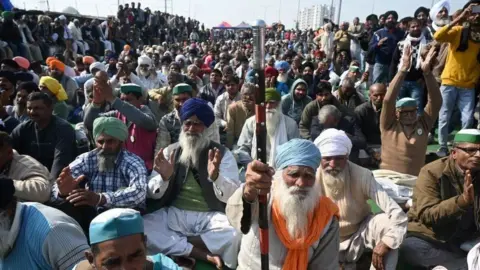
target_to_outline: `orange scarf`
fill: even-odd
[[[319,239],[325,227],[333,216],[339,218],[339,209],[329,198],[322,196],[317,207],[315,209],[308,217],[308,231],[305,237],[296,239],[292,239],[287,229],[286,222],[283,216],[280,212],[280,208],[277,201],[274,200],[272,206],[272,219],[275,230],[279,238],[283,244],[288,250],[282,269],[287,270],[306,270],[308,265],[308,257],[309,247]]]

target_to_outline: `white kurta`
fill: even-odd
[[[220,256],[227,267],[235,269],[237,265],[237,256],[240,245],[241,235],[237,230],[230,225],[225,214],[218,212],[198,212],[182,210],[175,207],[166,207],[144,216],[145,235],[147,235],[147,247],[149,254],[153,254],[162,253],[167,255],[180,256],[189,256],[192,250],[193,246],[187,241],[187,237],[196,236],[200,236],[211,253]],[[217,179],[213,184],[215,194],[218,200],[226,203],[230,197],[240,185],[237,164],[231,152],[227,150],[222,159],[219,170],[219,175]],[[148,197],[154,199],[160,199],[164,194],[168,187],[168,182],[163,180],[161,176],[154,170],[150,178],[148,185]],[[166,158],[170,156],[170,148],[166,147],[163,152]]]

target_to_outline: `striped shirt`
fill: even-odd
[[[105,208],[113,208],[117,207],[124,208],[145,208],[147,184],[147,170],[144,162],[141,158],[134,154],[125,150],[121,150],[115,163],[115,170],[104,172],[100,172],[98,168],[97,157],[98,150],[94,150],[77,157],[69,166],[73,177],[76,178],[82,175],[86,177],[85,184],[85,188],[96,193],[102,193],[106,200]],[[59,192],[57,184],[55,184],[52,191],[51,200],[54,202],[62,202],[63,199],[59,197]]]

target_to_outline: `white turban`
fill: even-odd
[[[148,57],[149,56],[143,55],[138,58],[138,63],[139,67],[141,65],[148,65],[150,68],[152,64],[152,60]]]
[[[184,62],[186,61],[185,56],[180,54],[181,55],[177,55],[175,58],[175,62],[180,62],[180,61]]]
[[[96,62],[92,63],[89,67],[90,72],[92,72],[93,69],[97,69],[101,71],[105,71],[106,69],[105,65],[103,63],[99,62]]]
[[[320,135],[313,143],[319,148],[322,157],[342,156],[349,155],[351,151],[352,147],[352,143],[344,131],[331,128],[323,131]]]
[[[444,8],[446,8],[448,12],[449,13],[450,13],[451,3],[450,5],[450,0],[442,0],[434,4],[430,10],[430,15],[429,13],[430,19],[434,22],[435,22],[437,14]]]

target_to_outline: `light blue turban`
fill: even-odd
[[[283,144],[278,147],[275,159],[275,169],[281,170],[289,166],[306,166],[310,167],[315,170],[320,166],[321,155],[319,150],[311,141],[302,139],[293,139]]]
[[[90,244],[95,244],[136,234],[144,234],[144,226],[143,219],[139,212],[135,210],[126,208],[122,209],[116,208],[104,212],[93,219],[89,228],[89,232]]]
[[[275,69],[279,70],[282,69],[286,72],[290,69],[290,66],[288,62],[286,61],[279,61],[275,63]]]
[[[406,97],[401,99],[396,102],[396,108],[413,107],[417,107],[417,101],[414,99],[412,98]]]

